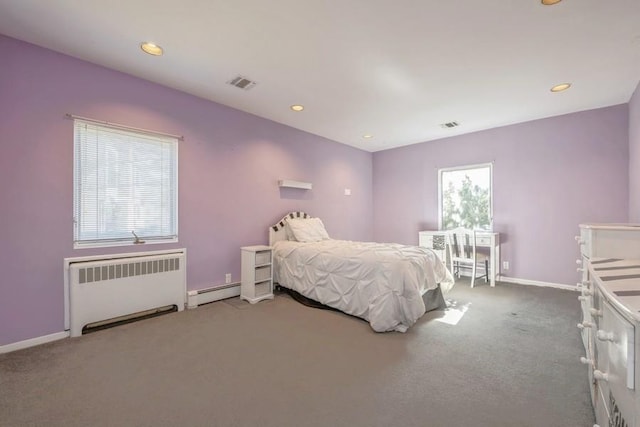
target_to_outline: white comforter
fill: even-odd
[[[309,298],[367,320],[376,332],[394,331],[404,332],[426,312],[422,294],[440,284],[443,295],[452,288],[454,281],[450,273],[432,250],[426,248],[393,244],[331,240],[324,240],[319,242],[307,243],[283,241],[274,243],[274,280],[282,286],[292,289]]]

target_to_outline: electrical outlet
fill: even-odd
[[[503,261],[503,270],[509,270],[509,261]]]
[[[230,284],[232,279],[231,273],[227,273],[226,275],[225,273],[225,284]]]
[[[351,196],[351,189],[347,188],[345,188],[344,191],[344,195],[347,196]]]

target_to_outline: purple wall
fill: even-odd
[[[418,230],[438,228],[438,168],[493,162],[494,230],[502,233],[501,259],[510,262],[510,269],[504,275],[516,278],[574,285],[578,279],[575,261],[580,253],[574,240],[580,222],[626,222],[628,209],[628,105],[610,107],[545,119],[374,153],[373,157],[374,219],[374,240],[418,244]]]
[[[0,298],[0,345],[63,331],[63,257],[184,247],[188,249],[188,289],[197,289],[224,283],[224,274],[231,271],[234,281],[240,280],[240,246],[267,243],[267,228],[290,210],[302,210],[321,217],[332,237],[357,240],[370,240],[372,236],[372,154],[136,78],[6,37],[0,36],[0,193],[2,200],[0,211],[0,235],[2,239]],[[174,245],[150,245],[143,248],[124,247],[99,250],[73,250],[72,245],[72,206],[73,122],[63,117],[68,113],[186,136],[179,146],[179,243]],[[312,191],[278,189],[276,180],[284,178],[311,181],[314,186]],[[352,189],[352,197],[343,196],[344,187]]]
[[[640,82],[629,102],[629,222],[640,223]]]

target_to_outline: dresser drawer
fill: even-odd
[[[583,291],[581,295],[578,298],[580,301],[582,315],[580,323],[577,325],[580,330],[584,347],[587,352],[592,352],[592,340],[598,326],[593,320],[591,310],[593,306],[593,297]]]
[[[599,381],[605,398],[608,399],[608,412],[612,420],[624,420],[625,424],[612,424],[621,425],[635,426],[635,410],[634,406],[635,396],[635,329],[634,325],[621,315],[608,302],[603,299],[602,304],[603,315],[600,329],[597,332],[596,345],[599,369],[607,375],[607,381]]]
[[[580,234],[579,238],[576,238],[580,247],[580,252],[582,256],[588,259],[592,257],[591,245],[592,243],[592,229],[580,228]]]
[[[611,374],[615,374],[616,381],[623,385],[630,390],[635,390],[635,329],[634,325],[621,315],[608,302],[603,301],[603,306],[602,331],[607,335],[607,355],[609,363],[609,370]]]
[[[595,326],[591,321],[588,312],[586,313],[583,312],[582,321],[578,325],[585,350],[587,353],[592,352],[591,346],[592,337],[596,330],[597,330]]]

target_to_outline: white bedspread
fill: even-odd
[[[423,293],[440,285],[443,295],[452,288],[454,281],[450,273],[432,250],[426,248],[393,244],[331,240],[324,240],[319,242],[307,243],[281,241],[274,243],[274,280],[282,286],[292,289],[309,298],[367,320],[376,332],[394,331],[404,332],[426,312],[422,297]]]

